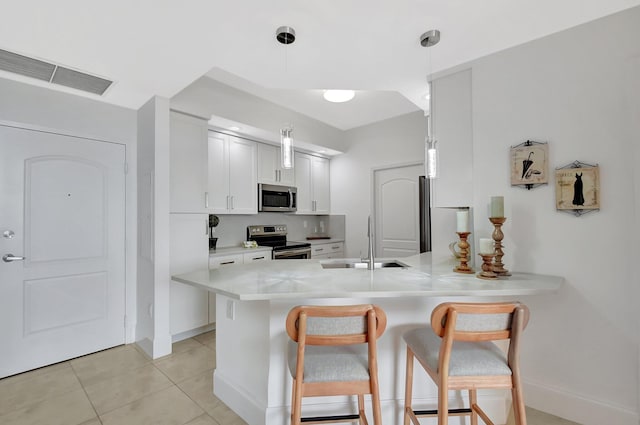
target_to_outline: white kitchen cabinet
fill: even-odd
[[[281,166],[281,152],[279,147],[262,143],[257,143],[257,155],[258,159],[257,166],[257,175],[258,183],[290,186],[294,186],[295,184],[293,169],[283,169]]]
[[[298,202],[297,209],[297,213],[308,214],[329,214],[330,210],[329,199],[330,201],[329,191],[330,187],[329,174],[329,161],[328,159],[297,152],[295,154],[295,181],[297,189],[297,198]]]
[[[243,254],[243,263],[245,264],[249,264],[254,262],[263,261],[271,261],[272,257],[272,255],[271,251],[260,251],[262,252],[248,253]]]
[[[224,214],[257,214],[257,147],[255,142],[219,133],[210,132],[208,140],[208,180],[207,207],[209,212]]]
[[[219,255],[211,255],[209,258],[209,269],[215,269],[220,267],[238,264],[244,264],[244,258],[242,252],[237,254]]]
[[[433,106],[432,111],[433,133],[435,138],[444,142],[438,144],[439,176],[434,180],[432,185],[433,207],[458,207],[472,205],[474,200],[473,193],[473,140],[472,103],[472,71],[468,69],[432,81],[432,92]]]
[[[271,250],[259,250],[261,251],[247,253],[225,254],[214,254],[209,256],[209,268],[213,269],[235,265],[243,264],[247,264],[258,261],[271,261]],[[215,322],[215,314],[216,308],[215,293],[209,293],[209,320],[211,323]]]
[[[198,212],[205,213],[205,202],[207,178],[207,140],[208,134],[207,121],[171,111],[170,124],[170,212],[187,212],[191,213]]]
[[[198,269],[206,268],[208,263],[208,214],[170,214],[170,274],[172,275],[184,273]],[[208,291],[181,283],[172,281],[170,288],[170,330],[172,335],[195,329],[209,324],[209,298]]]
[[[344,258],[344,242],[332,242],[334,243],[317,244],[311,245],[311,259],[319,259]]]

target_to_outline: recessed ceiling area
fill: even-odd
[[[171,98],[204,75],[292,109],[343,130],[426,108],[426,78],[429,68],[435,72],[638,5],[640,0],[541,0],[535,1],[491,0],[476,2],[461,0],[435,1],[398,0],[391,2],[352,1],[339,3],[316,0],[292,0],[227,2],[206,0],[186,2],[136,2],[113,0],[105,8],[97,8],[89,2],[62,0],[58,2],[34,1],[8,2],[3,9],[3,23],[0,27],[0,49],[58,64],[104,78],[114,82],[102,97],[0,71],[0,76],[75,94],[137,110],[153,96]],[[356,98],[344,104],[330,104],[321,98],[322,89],[350,89],[356,91]],[[441,42],[430,48],[431,66],[427,67],[427,49],[420,45],[420,35],[431,29],[441,30]],[[284,46],[277,42],[274,31],[281,26],[295,27],[296,42]]]

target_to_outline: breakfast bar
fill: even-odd
[[[455,274],[448,265],[438,266],[431,265],[431,256],[427,253],[401,259],[401,266],[370,270],[354,267],[356,260],[286,260],[208,270],[204,269],[174,276],[173,280],[216,292],[216,369],[214,373],[214,394],[251,425],[281,425],[287,423],[290,414],[291,380],[287,367],[287,335],[285,331],[285,318],[290,309],[297,305],[337,305],[370,303],[379,305],[387,314],[387,330],[378,342],[379,374],[383,423],[400,423],[404,396],[404,345],[400,336],[408,329],[428,325],[431,311],[437,304],[454,299],[467,301],[506,300],[518,299],[526,303],[522,297],[556,292],[564,282],[563,277],[517,273],[507,279],[491,281],[478,279],[473,275]],[[305,400],[303,410],[308,414],[332,412],[352,414],[355,401],[347,397],[324,397],[320,399]],[[432,408],[437,405],[437,392],[425,375],[422,380],[418,374],[414,386],[414,404]],[[481,401],[500,423],[506,423],[507,393],[479,393]],[[452,408],[467,395],[459,394],[451,402]],[[536,312],[531,313],[534,322]]]

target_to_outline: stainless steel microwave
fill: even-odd
[[[297,188],[295,187],[265,184],[258,184],[258,211],[263,212],[295,212],[297,209]]]

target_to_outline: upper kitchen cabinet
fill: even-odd
[[[433,182],[433,198],[435,207],[453,207],[468,206],[473,204],[473,137],[471,104],[472,100],[472,85],[471,70],[465,70],[432,81],[432,111],[433,135],[438,140],[439,160],[439,176]]]
[[[258,143],[258,163],[257,167],[258,179],[258,183],[289,186],[294,186],[294,174],[292,169],[285,169],[281,168],[281,152],[279,147],[262,143]]]
[[[180,113],[172,112],[170,120],[170,211],[174,213],[178,212],[205,212],[207,173],[207,140],[208,134],[207,121],[189,116]]]
[[[236,137],[210,131],[208,141],[208,179],[206,201],[208,211],[212,213],[229,214],[257,214],[257,143]]]
[[[297,213],[308,214],[330,214],[330,199],[329,190],[330,186],[329,175],[329,159],[318,157],[311,155],[295,152],[295,181],[297,188]]]

